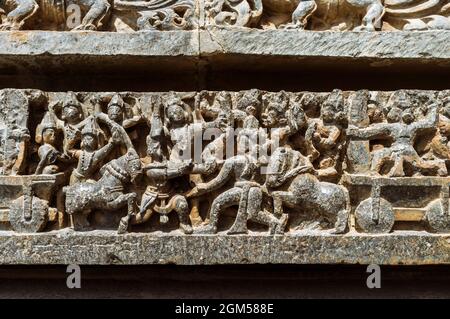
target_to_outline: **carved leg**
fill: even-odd
[[[280,219],[277,218],[272,214],[266,211],[260,211],[256,214],[255,214],[250,218],[251,220],[267,226],[269,226],[269,232],[271,235],[276,234],[283,234],[288,220],[288,216],[287,214],[283,214]]]
[[[298,29],[303,30],[305,29],[308,22],[309,17],[316,11],[317,7],[316,1],[314,0],[300,0],[299,4],[295,10],[292,15],[292,21],[291,23],[284,26],[284,28],[289,29]]]
[[[199,225],[202,223],[202,219],[200,215],[199,207],[200,205],[199,198],[195,198],[191,199],[191,208],[189,216],[190,218],[191,224],[195,226]]]
[[[84,17],[81,23],[81,25],[73,29],[73,31],[82,30],[89,30],[96,31],[100,23],[109,11],[111,6],[107,0],[97,0]]]
[[[295,202],[295,198],[292,192],[280,191],[276,191],[271,193],[271,195],[273,199],[274,211],[274,215],[277,216],[282,216],[283,214],[283,203],[286,202],[290,203],[291,202]]]
[[[217,227],[219,214],[226,208],[239,204],[242,192],[242,189],[236,187],[228,190],[216,197],[211,206],[210,219],[209,224],[205,226],[200,227],[195,230],[195,233],[206,234],[212,234],[217,232]]]
[[[189,223],[189,210],[188,203],[185,197],[180,195],[176,195],[174,199],[174,210],[177,212],[181,229],[182,229],[185,234],[192,234],[193,231],[191,226]]]
[[[243,190],[237,215],[234,223],[227,233],[228,234],[242,234],[248,232],[247,225],[247,221],[251,216],[255,216],[261,209],[262,197],[262,190],[258,187],[252,187],[246,192],[245,187]],[[246,205],[243,205],[242,200],[244,200]]]
[[[349,212],[347,209],[343,209],[338,212],[337,219],[334,229],[331,230],[331,233],[334,234],[342,234],[346,232],[349,216]]]
[[[367,9],[366,15],[363,17],[361,26],[358,27],[353,30],[357,31],[375,31],[376,26],[384,15],[385,11],[384,7],[380,0],[374,0],[373,3],[368,6]]]
[[[106,209],[111,210],[113,210],[121,208],[127,204],[128,209],[126,217],[122,218],[119,224],[118,231],[119,235],[124,233],[128,230],[129,222],[130,217],[135,213],[135,208],[136,194],[132,193],[128,193],[130,194],[122,194],[118,196],[115,200],[111,201],[106,204]]]
[[[72,215],[73,227],[74,230],[79,231],[85,231],[90,230],[92,229],[90,224],[88,220],[88,217],[91,211],[90,210],[86,210],[82,212],[77,212]]]
[[[17,0],[17,7],[8,14],[6,18],[6,22],[0,26],[0,31],[15,30],[20,30],[24,23],[29,17],[33,16],[39,7],[35,0]]]

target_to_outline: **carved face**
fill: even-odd
[[[266,127],[276,127],[279,123],[279,119],[278,121],[279,116],[278,111],[277,113],[274,109],[270,109],[266,112],[261,115],[263,123]]]
[[[323,121],[329,123],[334,122],[335,114],[335,112],[332,107],[324,105],[322,108],[321,112],[321,116]]]
[[[113,104],[108,106],[108,117],[112,120],[118,123],[120,123],[123,119],[123,111],[121,106],[117,104]]]
[[[75,105],[68,104],[70,105],[64,105],[62,112],[62,118],[70,124],[78,123],[81,119],[81,113],[79,108]]]
[[[167,112],[170,122],[175,123],[184,123],[185,121],[185,114],[184,110],[181,105],[175,104],[173,104],[169,106]]]
[[[250,115],[256,116],[256,107],[252,105],[250,105],[246,107],[246,112],[249,116]]]
[[[407,124],[411,124],[415,119],[414,115],[411,110],[412,109],[407,109],[402,112],[402,119],[403,123]]]
[[[394,107],[388,112],[387,117],[387,121],[390,123],[395,123],[400,122],[401,114],[401,109],[397,108],[398,107]]]
[[[96,136],[92,134],[84,134],[82,137],[81,145],[82,149],[90,151],[97,149],[98,142]]]
[[[42,138],[44,143],[52,145],[54,144],[56,137],[56,133],[54,129],[52,128],[48,128],[44,130],[42,134]]]

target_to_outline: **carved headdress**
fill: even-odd
[[[258,109],[260,104],[259,95],[259,91],[256,89],[251,89],[253,90],[245,91],[244,93],[238,101],[237,104],[237,108],[241,110],[245,110],[247,106],[253,106]]]
[[[93,117],[90,117],[89,119],[83,128],[81,132],[82,135],[91,135],[97,138],[101,135],[102,132],[101,129]]]
[[[50,129],[56,130],[57,129],[57,125],[55,120],[53,116],[50,112],[46,112],[43,118],[36,128],[35,141],[40,145],[43,141],[43,136],[42,136],[45,131],[45,130]]]
[[[76,96],[75,93],[71,92],[68,92],[64,98],[62,107],[64,108],[69,106],[73,106],[77,107],[82,113],[82,106],[80,102]]]
[[[183,109],[184,113],[184,117],[187,122],[189,119],[189,114],[187,110],[187,106],[185,102],[176,94],[172,92],[171,93],[168,97],[165,103],[165,108],[164,110],[166,123],[169,124],[170,120],[170,114],[169,110],[171,106],[177,105],[181,107]]]
[[[115,94],[111,99],[109,103],[108,104],[108,108],[112,106],[118,106],[123,109],[124,105],[124,101],[122,97],[118,94]]]

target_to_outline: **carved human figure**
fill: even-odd
[[[49,111],[56,123],[57,129],[63,131],[63,153],[72,158],[74,154],[75,148],[81,139],[81,130],[86,123],[90,121],[89,117],[85,118],[83,107],[76,95],[72,92],[68,92],[62,101],[57,101],[56,103],[49,105]],[[61,104],[61,120],[57,118],[55,108],[57,104]]]
[[[169,161],[176,162],[182,160],[190,159],[192,155],[191,153],[195,131],[200,132],[209,128],[216,128],[220,127],[220,118],[212,122],[190,123],[190,115],[187,110],[187,106],[177,95],[173,95],[166,101],[165,112],[166,123],[165,126],[166,135],[170,136],[170,140],[172,144]]]
[[[65,154],[60,152],[55,144],[57,136],[59,130],[53,114],[49,112],[46,112],[40,124],[37,126],[35,139],[38,144],[42,144],[38,150],[39,162],[36,168],[35,173],[36,175],[41,174],[54,174],[60,172],[60,164],[68,162],[71,159]]]
[[[269,135],[266,139],[266,142],[263,148],[266,152],[270,150],[273,151],[279,146],[291,147],[288,138],[296,133],[307,124],[306,117],[300,104],[289,100],[284,91],[267,99],[267,107],[261,116],[264,127],[270,130]]]
[[[12,126],[6,126],[0,127],[0,146],[2,149],[2,158],[0,170],[0,175],[16,175],[20,173],[24,162],[28,143],[30,136],[28,129],[14,125]]]
[[[342,135],[342,128],[340,122],[344,109],[342,94],[340,90],[334,90],[327,100],[322,105],[320,115],[320,119],[310,119],[308,125],[305,135],[306,148],[308,153],[309,158],[312,163],[318,160],[318,172],[320,177],[327,180],[336,178],[338,174],[337,167],[339,161],[340,151],[343,144],[339,142]]]
[[[235,222],[227,233],[232,234],[247,233],[247,221],[250,220],[268,226],[270,234],[283,233],[288,218],[285,214],[279,218],[262,209],[263,193],[262,186],[258,181],[260,164],[254,154],[247,153],[226,159],[218,175],[213,179],[206,183],[198,184],[189,194],[189,196],[195,196],[218,189],[224,186],[230,179],[234,179],[234,184],[232,188],[223,192],[215,198],[211,206],[209,224],[198,227],[194,233],[212,234],[216,233],[220,214],[229,207],[238,205],[238,211]],[[242,137],[242,133],[238,137],[238,145]]]
[[[433,138],[429,144],[425,146],[424,152],[427,153],[422,157],[426,160],[431,161],[446,161],[450,160],[450,95],[443,97],[442,104],[439,114],[438,127],[435,134]]]
[[[163,225],[168,222],[168,214],[174,210],[177,214],[179,219],[180,227],[185,234],[192,234],[192,228],[189,224],[188,216],[189,212],[188,202],[185,197],[177,192],[177,183],[172,180],[189,174],[193,167],[192,161],[185,161],[171,162],[166,159],[167,150],[163,150],[163,147],[167,147],[165,133],[162,123],[161,116],[160,105],[155,105],[151,121],[151,130],[147,138],[147,152],[152,161],[143,167],[144,172],[148,179],[146,189],[142,197],[139,213],[133,214],[129,214],[121,219],[119,233],[125,233],[130,225],[143,223],[147,221],[155,211],[160,214],[160,221]]]
[[[371,173],[385,174],[386,164],[389,169],[385,175],[395,177],[414,174],[439,175],[446,175],[446,170],[443,164],[429,161],[424,161],[418,154],[413,145],[416,138],[420,133],[429,130],[433,130],[438,123],[438,119],[437,106],[434,104],[429,106],[429,113],[426,119],[415,122],[415,117],[411,107],[410,101],[406,93],[402,91],[397,91],[392,95],[389,103],[391,106],[387,116],[388,123],[379,123],[373,124],[366,128],[356,129],[347,129],[347,136],[365,139],[379,139],[388,138],[392,139],[392,143],[390,147],[385,147],[373,152],[371,168]],[[404,171],[408,168],[408,172]]]
[[[90,117],[88,122],[81,131],[81,150],[77,150],[72,152],[73,155],[78,161],[77,167],[74,169],[70,178],[70,185],[91,180],[92,180],[100,165],[103,162],[113,149],[118,144],[122,141],[120,133],[113,128],[112,132],[112,136],[110,140],[107,144],[99,149],[99,140],[100,129],[94,117]]]

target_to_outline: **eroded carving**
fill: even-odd
[[[283,2],[276,0],[239,0],[235,1],[207,1],[206,10],[210,25],[229,26],[271,29],[277,28],[281,29],[314,30],[334,30],[339,31],[352,30],[356,31],[397,30],[417,31],[422,30],[450,30],[449,7],[448,1],[444,0],[335,0],[292,0]]]
[[[196,24],[195,9],[195,0],[161,0],[139,1],[117,0],[82,0],[60,1],[34,0],[8,0],[0,4],[0,15],[1,21],[0,30],[19,30],[38,29],[63,31],[68,30],[77,31],[81,30],[90,31],[100,30],[115,31],[166,30],[189,30],[194,28]]]
[[[251,90],[238,92],[132,93],[47,93],[35,90],[1,90],[0,94],[1,114],[1,166],[0,219],[5,227],[20,232],[35,232],[70,227],[76,231],[95,229],[117,229],[119,234],[137,231],[174,231],[179,228],[183,234],[214,234],[224,231],[230,235],[264,231],[271,234],[309,230],[340,234],[348,232],[386,233],[398,229],[421,229],[438,232],[450,232],[449,200],[450,128],[450,92],[403,90],[392,92],[366,91],[348,92],[337,90],[322,93],[302,92],[297,93]]]

